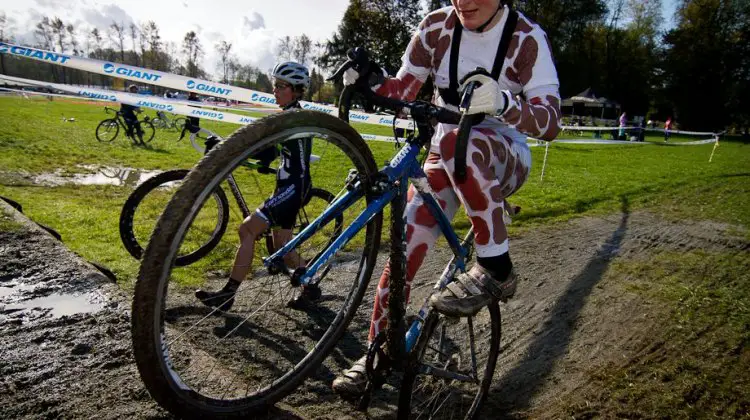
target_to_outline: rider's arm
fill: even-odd
[[[545,140],[553,140],[560,130],[560,120],[561,116],[560,105],[559,83],[547,36],[538,25],[528,22],[522,16],[516,28],[529,28],[525,31],[521,30],[520,47],[511,42],[510,51],[520,48],[512,64],[504,69],[508,79],[522,85],[522,95],[510,95],[508,106],[504,113],[500,116],[502,120],[519,131],[533,137]]]
[[[402,66],[395,77],[387,77],[384,82],[374,90],[379,95],[409,101],[413,101],[432,70],[433,60],[433,54],[437,45],[437,37],[429,34],[434,34],[438,23],[444,16],[439,16],[437,20],[434,13],[427,16],[420,24],[418,29],[409,44],[402,58]]]
[[[546,85],[524,92],[528,99],[517,96],[511,98],[508,108],[501,117],[508,125],[527,135],[544,140],[553,140],[560,131],[560,97],[557,85]]]

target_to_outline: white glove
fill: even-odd
[[[344,72],[343,78],[343,82],[345,86],[351,85],[355,84],[358,79],[360,76],[359,72],[358,72],[352,68],[350,68]]]
[[[377,90],[388,76],[387,72],[383,69],[378,67],[374,71],[377,73],[370,73],[370,77],[368,83],[373,91]],[[343,78],[343,82],[345,86],[351,85],[355,84],[360,77],[361,76],[359,72],[352,68],[348,68],[344,73]]]
[[[461,93],[467,84],[473,81],[481,83],[481,86],[474,89],[469,109],[465,112],[468,114],[474,114],[485,113],[495,117],[503,114],[508,109],[512,96],[510,91],[501,89],[497,81],[487,75],[477,74],[466,79],[460,87]]]

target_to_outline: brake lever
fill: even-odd
[[[461,183],[465,182],[467,169],[466,166],[466,157],[468,146],[468,139],[471,129],[475,122],[475,115],[466,114],[470,106],[474,90],[481,84],[478,82],[474,81],[469,83],[464,90],[459,106],[459,109],[462,114],[459,122],[459,126],[455,146],[455,178],[457,182]]]

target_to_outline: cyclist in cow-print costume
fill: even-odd
[[[424,168],[430,186],[447,216],[452,219],[460,203],[464,206],[471,220],[475,236],[477,263],[441,293],[433,296],[431,302],[436,309],[448,315],[467,316],[475,313],[494,299],[505,301],[515,293],[516,281],[508,251],[508,237],[503,217],[505,199],[519,189],[528,177],[532,158],[526,142],[527,135],[548,141],[554,139],[560,129],[560,107],[559,84],[547,36],[537,24],[510,8],[509,0],[452,0],[452,6],[433,11],[421,22],[403,57],[403,64],[395,77],[373,73],[360,75],[352,68],[345,75],[345,83],[352,84],[363,76],[377,94],[412,101],[429,75],[434,77],[435,87],[434,104],[456,109],[460,87],[471,81],[479,81],[483,85],[476,89],[468,114],[486,114],[486,119],[472,130],[468,146],[466,180],[460,183],[454,179],[454,150],[457,134],[456,125],[438,124]],[[438,238],[439,228],[412,185],[406,198],[407,246],[406,295],[408,299],[411,282],[427,253]],[[333,381],[334,391],[353,397],[361,394],[366,384],[365,362],[363,357]],[[371,342],[386,325],[390,267],[386,266],[378,285],[369,336]],[[493,70],[492,77],[472,72],[478,67]]]

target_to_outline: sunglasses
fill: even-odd
[[[275,82],[273,85],[274,89],[278,90],[282,90],[287,88],[291,88],[292,87],[290,84],[282,82]]]

